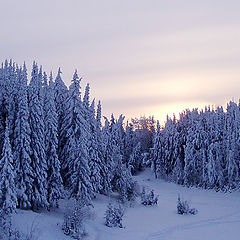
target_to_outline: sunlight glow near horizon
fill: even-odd
[[[222,0],[205,0],[199,1],[185,0],[181,1],[177,0],[168,1],[160,0],[114,0],[90,1],[77,0],[61,1],[53,0],[31,1],[27,0],[17,1],[6,1],[0,0],[3,11],[0,16],[0,20],[2,24],[0,43],[1,61],[12,58],[16,63],[21,64],[26,61],[30,77],[32,63],[35,59],[48,73],[52,70],[56,77],[57,68],[61,67],[64,82],[69,86],[75,69],[78,69],[79,76],[83,76],[82,87],[82,92],[89,81],[91,89],[91,97],[102,101],[103,115],[109,117],[113,112],[116,117],[121,113],[127,118],[153,115],[163,123],[167,115],[178,114],[186,109],[203,108],[207,105],[225,105],[228,100],[239,98],[240,80],[240,2],[236,0],[229,2]]]

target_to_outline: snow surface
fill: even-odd
[[[128,208],[126,210],[123,222],[124,229],[116,228],[110,228],[104,225],[104,215],[108,201],[117,201],[113,198],[110,199],[104,196],[99,195],[97,199],[93,201],[94,207],[93,211],[95,216],[93,219],[87,221],[86,226],[88,233],[86,240],[158,240],[166,239],[169,240],[200,240],[204,239],[219,240],[224,240],[229,239],[234,240],[238,240],[240,235],[240,192],[229,193],[215,192],[211,190],[206,190],[194,188],[188,188],[165,182],[161,180],[156,180],[150,170],[147,170],[133,178],[138,181],[141,186],[145,186],[149,190],[154,189],[154,192],[159,195],[159,201],[157,206],[144,206],[137,202],[134,207]],[[13,224],[22,231],[29,233],[32,227],[37,235],[39,240],[66,240],[71,238],[63,234],[61,227],[63,220],[64,201],[61,201],[60,208],[55,211],[37,213],[35,212],[19,210],[17,214],[13,216]],[[176,211],[177,199],[178,194],[190,202],[190,207],[195,207],[199,211],[197,215],[178,215]]]

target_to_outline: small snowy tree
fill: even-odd
[[[181,215],[186,215],[190,214],[194,215],[198,213],[197,209],[193,208],[191,208],[189,207],[189,203],[187,201],[181,200],[180,196],[178,196],[177,209],[177,213]]]
[[[85,231],[84,221],[91,218],[92,217],[92,213],[89,207],[87,207],[84,201],[85,200],[80,199],[74,201],[73,205],[67,205],[64,214],[64,221],[62,227],[64,234],[69,235],[75,239],[79,239],[77,240],[83,239],[87,234],[86,229]]]
[[[141,204],[146,205],[144,206],[149,205],[157,205],[158,201],[158,196],[155,196],[154,191],[155,190],[151,190],[150,193],[146,193],[145,188],[143,187],[141,195]]]
[[[110,202],[107,207],[107,209],[105,213],[105,225],[109,227],[117,227],[121,228],[123,227],[122,222],[124,213],[124,209],[119,204],[119,207],[114,207]]]

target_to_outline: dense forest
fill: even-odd
[[[83,98],[80,85],[82,81],[75,70],[71,83],[68,89],[61,77],[60,68],[54,82],[51,72],[49,77],[34,61],[30,78],[28,80],[26,65],[19,66],[11,61],[5,61],[0,70],[0,171],[0,207],[11,213],[15,208],[28,209],[49,208],[58,205],[58,201],[66,191],[74,198],[79,199],[87,205],[91,204],[91,200],[98,193],[107,195],[113,191],[118,191],[121,201],[127,201],[134,197],[135,184],[130,175],[142,168],[142,153],[148,150],[152,141],[152,135],[144,125],[155,122],[150,118],[145,118],[141,121],[135,119],[132,124],[123,124],[124,119],[122,115],[116,120],[112,114],[111,120],[104,118],[105,124],[102,128],[101,105],[100,100],[96,106],[95,99],[90,103],[90,85],[86,85]]]
[[[152,166],[156,177],[162,178],[171,181],[188,186],[196,186],[206,188],[212,188],[218,190],[232,190],[240,187],[240,126],[240,105],[232,101],[227,104],[226,112],[222,107],[213,108],[207,107],[203,110],[193,109],[192,111],[187,110],[180,114],[178,121],[175,117],[171,118],[167,118],[166,124],[162,129],[158,123],[156,135],[154,137],[154,145],[152,149]]]
[[[10,213],[17,208],[26,209],[50,208],[58,205],[58,200],[68,193],[70,197],[81,200],[85,205],[89,205],[98,193],[107,195],[113,192],[118,192],[121,202],[129,201],[137,196],[137,187],[131,176],[146,167],[152,167],[156,177],[188,186],[197,186],[205,188],[213,188],[217,190],[226,190],[239,188],[240,154],[240,106],[233,102],[229,103],[225,112],[221,106],[214,110],[208,107],[204,110],[187,110],[180,114],[179,119],[167,117],[166,124],[162,126],[151,117],[143,117],[126,122],[123,115],[116,119],[112,114],[110,119],[101,116],[101,102],[90,101],[90,87],[87,83],[83,94],[81,90],[81,81],[76,70],[72,76],[71,86],[67,87],[62,79],[60,68],[54,80],[51,72],[49,76],[34,61],[30,78],[25,65],[20,66],[10,61],[5,61],[0,69],[0,207]]]

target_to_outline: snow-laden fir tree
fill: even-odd
[[[42,79],[41,79],[38,71],[38,67],[36,63],[33,63],[32,75],[29,87],[29,121],[31,132],[30,138],[31,140],[30,147],[31,145],[31,161],[34,174],[33,188],[32,203],[32,208],[44,207],[48,207],[47,194],[47,167],[45,149],[44,123],[44,115],[42,103]]]
[[[3,212],[10,213],[14,211],[15,211],[17,205],[17,201],[15,181],[15,174],[16,174],[13,167],[13,158],[12,151],[9,138],[9,134],[8,119],[7,119],[5,131],[4,145],[3,146],[2,155],[0,161],[0,207],[5,211]]]
[[[110,139],[108,147],[110,150],[112,150],[107,153],[111,155],[110,156],[109,160],[113,162],[108,162],[109,170],[110,171],[111,171],[110,179],[111,179],[112,190],[115,191],[119,192],[119,196],[121,201],[124,202],[132,200],[136,197],[135,184],[132,178],[130,168],[125,167],[127,165],[122,163],[123,156],[121,153],[121,148],[123,139],[122,132],[122,127],[124,118],[121,114],[119,118],[116,122],[112,115],[110,130],[111,128],[110,135]]]
[[[67,187],[69,188],[72,196],[83,199],[85,203],[90,203],[93,192],[92,186],[90,180],[90,170],[88,164],[88,141],[87,124],[85,118],[83,106],[80,97],[80,80],[78,76],[77,71],[75,71],[72,82],[69,89],[69,96],[67,100],[67,108],[65,116],[63,123],[63,133],[64,131],[66,141],[62,152],[64,161],[63,164],[63,171]]]
[[[107,118],[105,116],[105,125],[103,129],[103,140],[104,146],[103,144],[105,162],[108,168],[108,180],[111,184],[112,191],[116,191],[120,189],[117,186],[117,182],[121,174],[122,173],[117,171],[117,166],[121,165],[123,156],[121,153],[121,140],[122,142],[120,130],[120,125],[122,125],[123,118],[121,115],[118,121],[116,122],[114,117],[112,114],[110,124]]]
[[[142,158],[141,147],[141,143],[139,142],[134,148],[132,154],[130,156],[129,162],[129,166],[131,170],[132,174],[136,174],[137,172],[141,170],[142,166]]]
[[[45,139],[46,159],[47,163],[48,197],[48,201],[51,207],[55,204],[58,206],[58,201],[63,193],[63,183],[60,171],[61,170],[60,163],[57,153],[58,143],[58,139],[57,130],[58,126],[56,108],[54,100],[54,84],[52,80],[52,73],[50,76],[49,87],[47,84],[47,77],[45,72],[44,74],[44,87],[45,89],[44,93],[45,119]]]
[[[95,116],[95,108],[94,110],[95,101],[93,100],[89,110],[89,114],[90,132],[90,138],[88,151],[89,157],[89,159],[90,177],[94,192],[99,193],[103,191],[102,181],[103,175],[103,169],[102,159],[100,158],[98,146],[99,148],[99,146],[97,134],[97,122]]]
[[[126,131],[125,129],[124,149],[123,163],[126,163],[128,167],[130,156],[132,153],[134,148],[138,142],[137,141],[136,133],[135,132],[133,128],[133,124],[128,122],[127,121]]]
[[[100,161],[98,154],[97,134],[96,130],[97,124],[95,117],[95,103],[94,99],[90,107],[90,87],[88,83],[86,86],[82,104],[85,122],[86,136],[84,137],[88,140],[86,141],[87,145],[87,151],[88,163],[90,171],[90,179],[93,189],[94,193],[99,193],[102,189],[102,187],[100,183],[101,182],[100,167]]]
[[[109,194],[112,190],[112,186],[111,182],[113,177],[114,161],[113,146],[111,139],[110,123],[106,117],[104,117],[105,121],[104,128],[103,126],[102,133],[102,144],[103,160],[105,164],[106,168],[105,187],[104,185],[107,194]]]
[[[4,141],[5,129],[5,121],[6,115],[5,102],[4,98],[5,90],[5,85],[4,70],[4,66],[2,62],[2,65],[0,69],[0,110],[1,108],[0,113],[0,155],[1,153]]]
[[[34,175],[31,163],[31,157],[32,151],[30,147],[30,128],[28,120],[29,118],[29,111],[27,95],[27,71],[24,63],[23,69],[19,73],[19,92],[17,102],[18,104],[17,109],[18,109],[15,123],[14,138],[14,148],[13,152],[14,162],[14,166],[16,173],[16,182],[18,203],[18,207],[23,208],[30,208],[32,205],[33,185],[33,179]]]
[[[97,107],[96,122],[96,133],[97,153],[97,157],[100,161],[99,163],[100,165],[101,183],[101,188],[100,192],[107,195],[110,193],[111,189],[111,185],[109,175],[108,165],[107,164],[106,159],[104,156],[105,151],[106,153],[106,148],[103,147],[106,146],[103,141],[103,139],[107,140],[108,141],[110,135],[108,126],[106,126],[105,131],[104,138],[103,136],[101,118],[101,104],[99,100]]]
[[[61,77],[61,71],[59,67],[57,76],[54,84],[54,98],[56,106],[56,110],[58,119],[58,145],[58,154],[60,162],[63,163],[64,159],[64,154],[62,153],[64,146],[66,142],[66,138],[65,140],[66,135],[64,131],[63,123],[65,116],[66,118],[65,114],[67,110],[67,105],[66,107],[68,95],[68,90],[66,86]]]
[[[162,155],[161,136],[161,131],[159,122],[157,122],[157,130],[153,137],[153,147],[151,153],[151,167],[155,175],[155,178],[159,177],[158,176],[158,172],[160,172],[161,166]]]
[[[10,59],[9,64],[6,60],[4,69],[5,93],[4,97],[5,103],[5,108],[7,112],[7,116],[9,124],[9,135],[10,143],[13,147],[14,143],[14,139],[13,135],[15,126],[16,112],[17,111],[16,106],[16,99],[18,94],[17,89],[17,79],[16,64],[11,60]]]

